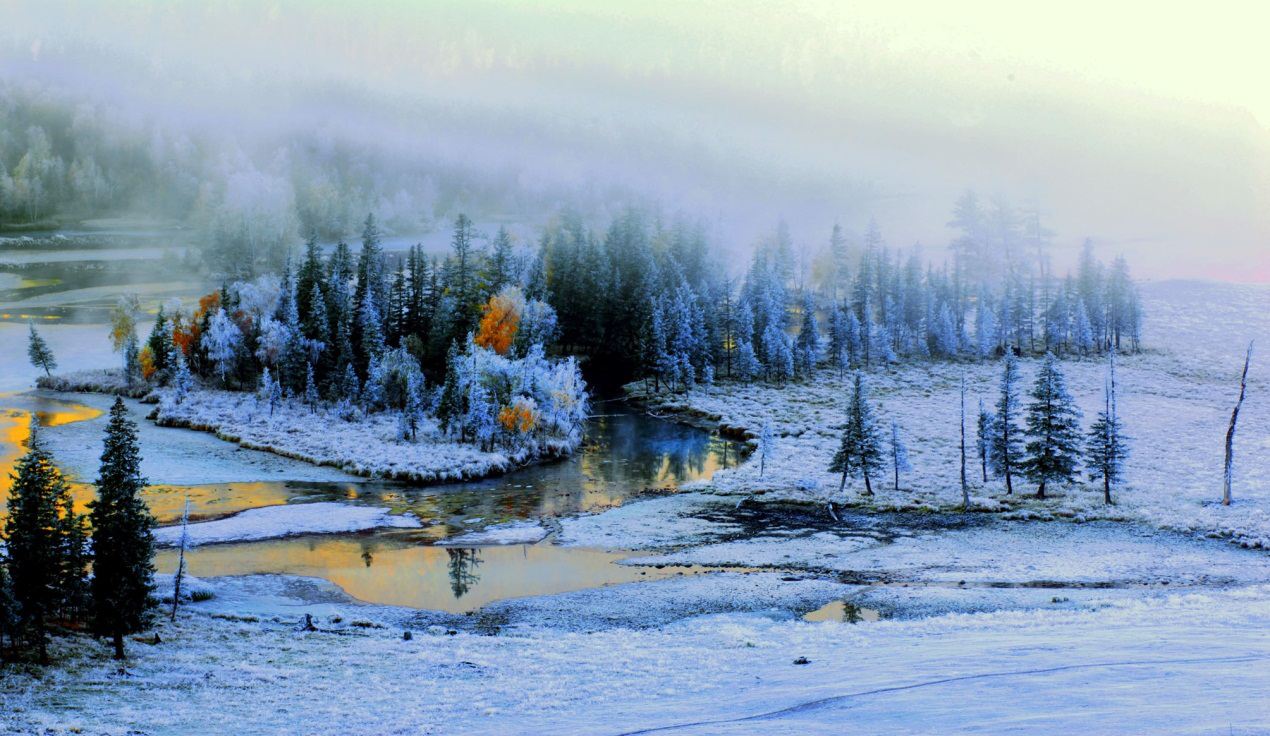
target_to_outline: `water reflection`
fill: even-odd
[[[362,536],[318,536],[196,548],[186,556],[187,572],[197,577],[270,573],[315,577],[328,580],[359,600],[381,604],[441,610],[458,613],[474,610],[496,600],[568,592],[611,584],[663,578],[692,571],[671,567],[660,569],[615,564],[625,553],[597,549],[560,547],[547,544],[458,549],[431,545],[432,539],[415,531],[394,531]],[[155,562],[159,572],[170,573],[176,567],[176,551],[161,550]],[[366,554],[374,560],[367,566]]]
[[[449,556],[449,574],[451,589],[456,600],[463,597],[480,579],[475,569],[482,563],[477,548],[446,548]]]
[[[881,618],[880,610],[861,607],[849,601],[838,600],[828,604],[803,616],[803,620],[811,622],[834,621],[847,623],[876,622]]]

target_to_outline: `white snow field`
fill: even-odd
[[[714,475],[711,491],[727,494],[763,493],[771,497],[859,504],[878,509],[952,509],[961,507],[959,411],[959,381],[964,373],[967,385],[967,470],[974,507],[1005,512],[1006,518],[1140,519],[1160,526],[1225,537],[1244,546],[1270,548],[1270,441],[1270,357],[1255,354],[1235,442],[1234,505],[1221,506],[1224,441],[1249,339],[1270,347],[1270,287],[1182,282],[1143,285],[1148,330],[1143,354],[1122,356],[1117,363],[1118,411],[1132,444],[1123,486],[1114,490],[1115,506],[1103,505],[1101,480],[1047,490],[1048,500],[1034,500],[1035,488],[1016,476],[1014,496],[1006,497],[1003,480],[991,478],[985,485],[974,449],[975,423],[980,399],[990,412],[997,397],[1000,367],[997,363],[934,364],[872,369],[864,374],[881,425],[899,422],[914,471],[901,474],[899,492],[889,469],[874,480],[875,498],[866,498],[862,480],[848,481],[844,494],[839,492],[840,476],[826,470],[838,446],[851,377],[822,369],[813,382],[777,387],[757,382],[748,386],[724,381],[680,394],[661,393],[646,397],[647,404],[656,414],[675,414],[753,437],[770,420],[779,439],[760,479],[757,458]],[[1063,360],[1068,385],[1084,413],[1086,429],[1102,405],[1106,360]],[[1021,360],[1021,388],[1029,391],[1039,360]],[[627,387],[638,398],[645,397],[643,382]]]
[[[677,734],[1016,734],[1261,734],[1270,730],[1270,590],[1260,587],[1235,592],[1177,595],[1162,599],[1109,602],[1096,610],[1007,612],[861,624],[790,622],[743,614],[709,615],[650,630],[615,629],[588,634],[540,630],[492,637],[432,628],[404,641],[401,628],[381,628],[361,610],[359,623],[312,633],[299,632],[296,616],[258,617],[185,613],[176,624],[160,624],[163,645],[129,642],[133,657],[121,676],[105,645],[86,639],[74,645],[88,652],[38,677],[6,673],[0,692],[0,717],[13,733],[286,734],[621,734],[653,732]]]
[[[187,528],[189,546],[217,543],[250,541],[300,535],[351,532],[380,528],[412,528],[422,526],[416,517],[406,514],[392,514],[383,508],[332,502],[305,503],[277,505],[245,510],[224,519],[189,524]],[[183,530],[181,526],[167,526],[155,530],[156,543],[160,546],[176,546],[180,544]]]

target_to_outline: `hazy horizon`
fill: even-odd
[[[705,219],[723,247],[746,248],[783,218],[800,244],[820,246],[836,220],[857,233],[874,216],[891,246],[940,252],[954,236],[947,226],[954,199],[967,188],[1023,206],[1035,201],[1056,235],[1054,260],[1066,265],[1087,235],[1104,257],[1126,254],[1138,277],[1270,281],[1270,98],[1257,76],[1267,60],[1252,23],[1241,22],[1233,8],[1208,7],[1202,17],[1076,5],[1052,9],[916,6],[894,11],[826,3],[648,3],[627,7],[580,2],[505,3],[105,3],[0,1],[6,24],[0,76],[9,84],[40,83],[97,106],[218,141],[226,160],[244,157],[263,170],[281,166],[277,146],[299,134],[376,153],[402,170],[451,177],[469,172],[538,193],[535,203],[645,201]]]

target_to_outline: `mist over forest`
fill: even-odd
[[[701,222],[719,249],[747,253],[783,219],[800,249],[823,250],[835,221],[856,241],[875,217],[891,244],[941,257],[956,234],[947,227],[953,202],[967,189],[1042,215],[1055,233],[1055,261],[1067,267],[1088,235],[1104,258],[1127,254],[1147,277],[1193,276],[1245,280],[1266,276],[1266,135],[1255,111],[1124,84],[1106,51],[1089,51],[1089,67],[1038,63],[957,41],[957,19],[933,15],[931,26],[947,25],[938,40],[814,3],[791,13],[757,4],[643,5],[614,14],[571,2],[530,8],[487,3],[356,6],[327,3],[103,4],[54,2],[11,7],[0,51],[0,217],[8,228],[130,215],[178,222],[207,253],[246,248],[272,264],[314,231],[323,241],[354,240],[366,215],[373,212],[387,233],[409,239],[446,231],[461,211],[479,223],[525,225],[525,238],[566,209],[600,230],[629,205]]]

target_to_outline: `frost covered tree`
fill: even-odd
[[[1127,438],[1123,436],[1116,405],[1115,355],[1114,349],[1109,356],[1109,369],[1104,391],[1104,406],[1092,426],[1088,435],[1086,449],[1087,464],[1091,477],[1102,477],[1104,489],[1104,502],[1109,505],[1113,503],[1111,488],[1121,477],[1123,463],[1128,453]]]
[[[879,431],[866,395],[862,375],[856,373],[839,448],[832,461],[828,471],[841,473],[840,494],[844,489],[848,477],[854,478],[858,474],[863,474],[866,495],[872,496],[871,472],[879,472],[884,466],[885,458]]]
[[[774,453],[776,448],[776,437],[770,420],[765,420],[758,438],[758,443],[757,450],[759,454],[760,464],[760,478],[762,478],[765,472],[766,459]]]
[[[1018,416],[1020,404],[1017,385],[1019,377],[1018,364],[1012,352],[1007,352],[1003,365],[1000,392],[992,422],[992,435],[989,444],[989,462],[995,472],[1005,478],[1007,495],[1012,495],[1012,476],[1022,457],[1022,441],[1023,433],[1018,424]]]
[[[260,389],[258,394],[259,398],[266,402],[269,408],[270,416],[272,417],[277,406],[281,399],[281,389],[280,385],[273,377],[267,365],[262,373]]]
[[[1025,455],[1020,464],[1020,469],[1029,479],[1038,484],[1037,498],[1044,498],[1047,484],[1053,482],[1067,482],[1076,478],[1082,446],[1082,435],[1079,421],[1081,414],[1066,386],[1066,380],[1053,355],[1048,353],[1041,366],[1031,394],[1032,400],[1027,407],[1025,420],[1028,438]]]
[[[310,413],[315,413],[320,400],[320,396],[314,375],[313,365],[310,361],[306,368],[306,380],[304,394],[304,398],[305,404],[309,407]]]
[[[899,491],[900,473],[912,470],[908,457],[908,450],[901,436],[898,423],[891,422],[888,449],[888,457],[893,468],[894,484],[894,490]]]
[[[183,352],[177,349],[176,354],[176,366],[173,378],[174,399],[177,404],[182,403],[194,386],[194,381],[193,376],[189,370],[188,363]]]
[[[243,338],[241,330],[227,315],[224,308],[218,308],[212,318],[207,330],[201,337],[201,343],[209,359],[212,363],[222,383],[226,382],[234,369]]]
[[[802,323],[795,347],[795,360],[796,370],[806,377],[810,377],[817,362],[820,348],[820,335],[815,310],[815,303],[810,292],[806,292],[804,299]]]
[[[136,360],[139,349],[137,343],[136,328],[141,309],[139,298],[134,292],[122,295],[111,310],[111,326],[110,337],[113,350],[123,356],[123,369],[126,377],[137,374]]]
[[[737,361],[736,374],[739,379],[745,383],[749,384],[762,369],[750,341],[746,340],[741,342],[737,352]]]
[[[92,591],[95,629],[113,639],[116,659],[125,658],[124,636],[141,629],[147,624],[153,603],[154,520],[140,495],[147,483],[140,473],[141,458],[137,441],[137,427],[129,418],[122,399],[117,398],[110,411],[97,486],[98,498],[90,503],[93,532],[93,570]]]
[[[28,357],[33,367],[45,370],[46,375],[51,375],[51,370],[57,369],[57,363],[53,352],[31,322],[29,324]]]
[[[991,454],[991,444],[995,433],[993,427],[994,423],[992,414],[985,409],[982,398],[980,399],[978,408],[976,438],[976,444],[981,466],[983,484],[988,482],[988,475],[989,461]]]

